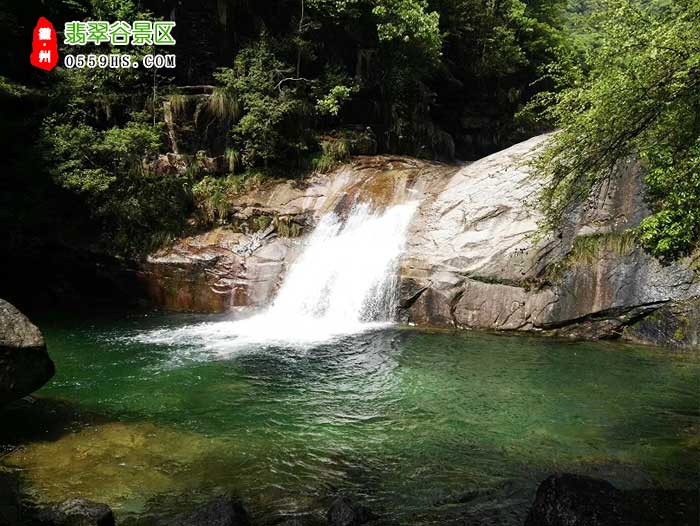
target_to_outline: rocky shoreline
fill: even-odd
[[[699,516],[697,496],[691,491],[620,491],[607,481],[570,473],[555,473],[540,483],[522,526],[631,526],[690,525],[697,524]],[[356,499],[344,496],[335,497],[323,516],[308,514],[280,517],[273,522],[255,520],[240,500],[234,496],[221,495],[189,511],[173,516],[151,515],[144,519],[137,520],[136,524],[147,524],[161,526],[249,526],[253,524],[273,524],[277,526],[393,526],[399,523],[375,513]],[[37,506],[22,497],[16,479],[0,472],[0,526],[112,526],[133,522],[120,522],[108,505],[83,499],[70,499],[52,506]],[[488,518],[478,519],[478,513],[469,516],[468,525],[485,526],[494,524]],[[467,502],[472,499],[466,496],[461,503]]]

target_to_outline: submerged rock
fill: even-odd
[[[240,501],[234,498],[227,496],[222,496],[215,499],[209,503],[193,511],[176,516],[173,520],[166,522],[171,526],[249,526],[250,523],[247,512]]]
[[[112,510],[105,504],[82,499],[70,499],[57,506],[43,510],[37,514],[37,522],[43,526],[114,526],[115,522]]]
[[[552,475],[539,485],[536,497],[524,526],[631,526],[635,523],[630,518],[630,512],[625,503],[623,494],[608,482],[584,476],[564,473]]]
[[[39,330],[28,318],[12,305],[0,298],[0,405],[23,397],[42,387],[55,373],[54,365],[47,352],[43,338]]]
[[[62,501],[68,495],[79,495],[85,498],[108,503],[116,508],[138,507],[145,501],[166,494],[176,494],[199,484],[205,475],[212,479],[216,475],[195,469],[171,470],[153,469],[153,466],[194,466],[206,470],[202,463],[203,451],[215,455],[229,447],[228,443],[195,433],[171,429],[147,423],[125,422],[107,422],[80,426],[79,431],[62,434],[50,440],[29,442],[4,457],[3,464],[13,469],[22,470],[24,483],[39,506]]]
[[[327,518],[329,526],[359,526],[368,523],[377,517],[367,508],[357,504],[345,497],[338,497],[331,505],[327,513]]]

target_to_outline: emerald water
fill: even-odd
[[[555,470],[571,471],[605,478],[622,488],[697,489],[700,456],[699,421],[700,366],[696,354],[610,343],[577,343],[532,337],[510,337],[475,333],[428,332],[387,326],[306,345],[242,344],[225,353],[208,351],[194,338],[147,338],[201,323],[222,321],[221,317],[140,313],[128,316],[72,320],[38,320],[58,369],[57,376],[38,393],[38,403],[11,409],[12,429],[0,430],[0,443],[23,445],[2,457],[3,467],[19,471],[29,494],[43,502],[79,496],[109,503],[122,520],[140,522],[151,513],[174,513],[223,491],[241,496],[257,522],[273,522],[284,514],[321,514],[334,494],[357,495],[384,518],[403,524],[447,524],[471,518],[482,524],[521,524],[538,482]]]

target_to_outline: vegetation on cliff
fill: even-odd
[[[644,220],[638,230],[639,238],[646,248],[661,258],[671,259],[690,254],[700,243],[700,42],[700,3],[696,0],[679,0],[671,3],[616,0],[603,3],[604,9],[594,16],[599,29],[594,45],[589,46],[588,59],[582,64],[566,56],[552,66],[552,75],[563,89],[539,95],[537,101],[544,109],[545,116],[564,130],[555,136],[549,148],[539,161],[540,167],[553,178],[544,193],[544,206],[550,221],[555,224],[567,208],[588,197],[592,190],[611,176],[617,163],[629,156],[637,156],[644,165],[652,215]]]

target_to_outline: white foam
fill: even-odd
[[[381,212],[372,212],[367,204],[355,206],[345,222],[333,213],[325,216],[311,235],[301,255],[291,268],[274,302],[267,310],[248,319],[197,324],[175,329],[163,329],[137,335],[139,341],[160,344],[193,346],[215,353],[226,354],[242,347],[274,345],[309,346],[327,342],[335,338],[385,327],[394,319],[397,299],[397,273],[399,260],[404,248],[407,229],[417,203],[406,203],[391,207]]]

